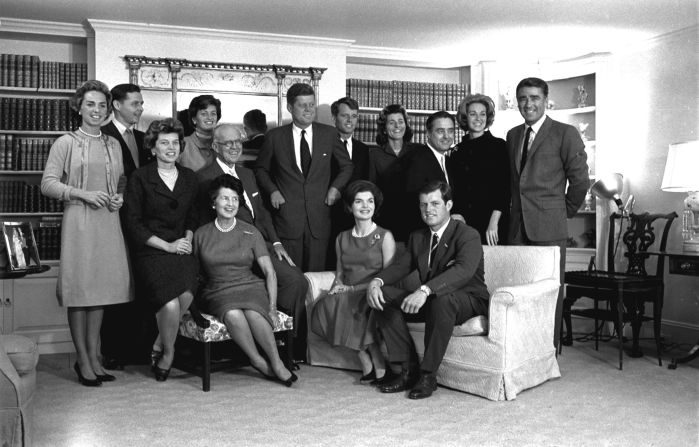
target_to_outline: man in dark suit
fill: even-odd
[[[408,398],[417,399],[429,397],[436,389],[436,373],[444,355],[454,327],[477,315],[487,315],[489,296],[484,280],[484,264],[483,251],[478,232],[462,222],[450,218],[450,211],[453,206],[450,187],[442,181],[433,181],[424,186],[419,193],[419,206],[422,219],[429,228],[415,231],[410,235],[407,251],[369,283],[367,291],[367,301],[377,317],[377,322],[385,340],[390,361],[401,365],[403,371],[399,377],[379,388],[382,393],[393,393],[410,389]],[[422,362],[418,367],[418,358],[405,321],[425,321],[425,350]],[[399,280],[403,280],[416,269],[422,286],[410,290],[394,286]]]
[[[208,192],[209,185],[213,179],[223,174],[229,174],[241,180],[244,190],[244,198],[238,211],[237,218],[253,225],[260,231],[267,244],[277,278],[278,292],[277,305],[280,310],[295,318],[294,330],[296,341],[293,348],[300,353],[297,359],[303,359],[305,350],[305,332],[300,330],[305,312],[305,300],[308,284],[300,269],[296,266],[286,251],[276,232],[270,215],[264,204],[253,172],[247,168],[236,164],[242,153],[242,134],[233,124],[220,124],[214,129],[212,147],[216,154],[216,161],[196,172],[199,188],[199,193],[197,201],[199,220],[199,226],[215,218]]]
[[[153,160],[153,156],[143,148],[144,133],[134,128],[143,113],[143,100],[139,86],[132,84],[119,84],[111,89],[113,114],[113,119],[101,128],[102,132],[117,139],[121,145],[124,168],[124,172],[127,178],[137,168]]]
[[[305,271],[325,271],[327,248],[331,229],[330,208],[340,197],[340,192],[352,175],[353,165],[339,138],[336,128],[314,122],[316,110],[314,90],[310,85],[299,83],[291,86],[287,92],[287,108],[292,116],[292,123],[268,131],[256,163],[256,175],[258,184],[265,193],[272,207],[274,225],[282,243],[295,263]],[[338,173],[331,179],[331,160],[337,161]]]
[[[566,241],[568,236],[566,219],[574,216],[581,205],[589,187],[589,171],[584,144],[578,132],[573,126],[553,120],[545,114],[548,98],[548,84],[539,78],[525,78],[517,85],[516,94],[519,111],[526,122],[508,131],[506,141],[510,162],[511,207],[508,239],[510,244],[519,245],[559,246],[561,250],[561,284],[565,273]],[[554,327],[554,346],[558,345],[562,311],[562,286],[556,308]]]
[[[429,116],[426,121],[427,139],[427,144],[418,146],[403,160],[405,176],[405,190],[408,196],[410,206],[408,222],[410,232],[423,227],[423,223],[418,206],[418,193],[427,183],[437,180],[450,184],[450,172],[451,165],[448,161],[447,154],[454,142],[455,128],[455,118],[446,111],[438,111]],[[460,216],[454,216],[463,220]]]
[[[353,173],[348,184],[356,180],[368,180],[369,170],[369,147],[352,136],[357,125],[359,108],[357,101],[350,97],[344,97],[331,104],[331,113],[341,141],[353,163]],[[340,232],[348,229],[354,225],[354,219],[345,209],[343,200],[339,200],[332,208],[331,213],[332,229],[328,251],[327,268],[334,271],[336,267],[336,257],[334,243],[335,238]],[[338,171],[337,164],[333,162],[332,173],[333,178]]]
[[[152,312],[144,306],[140,299],[133,302],[106,307],[101,328],[101,348],[104,366],[109,369],[119,369],[128,364],[148,363],[152,340],[157,332]],[[149,163],[154,159],[151,153],[144,149],[144,133],[134,128],[143,113],[143,99],[139,86],[128,83],[114,86],[111,90],[113,115],[112,120],[101,128],[103,133],[113,137],[120,143],[124,168],[124,173],[127,178],[139,167]]]
[[[243,127],[247,138],[243,143],[243,153],[246,154],[248,149],[254,150],[256,156],[258,151],[261,147],[264,141],[265,133],[267,130],[267,126],[266,115],[260,109],[254,109],[245,113],[243,117]]]

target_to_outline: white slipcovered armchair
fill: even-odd
[[[438,384],[495,400],[513,400],[519,392],[560,376],[553,343],[554,317],[559,284],[559,265],[560,253],[557,247],[502,246],[484,246],[485,279],[490,295],[489,321],[483,317],[475,317],[456,327],[437,375]],[[308,339],[308,360],[312,365],[361,370],[356,353],[341,347],[334,348],[310,330],[309,324]],[[309,321],[315,303],[326,295],[334,277],[333,272],[314,272],[305,274],[310,284],[306,304]],[[418,354],[421,358],[424,350],[424,324],[408,324]]]

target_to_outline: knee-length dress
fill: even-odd
[[[311,328],[313,332],[324,338],[333,346],[342,346],[355,350],[362,350],[374,342],[374,330],[373,325],[369,320],[369,308],[366,302],[366,290],[324,296],[314,307],[311,319]],[[377,226],[374,231],[363,237],[354,237],[351,229],[338,234],[340,252],[336,254],[341,262],[343,274],[343,284],[348,285],[355,285],[369,280],[383,269],[383,259],[382,246],[387,230]]]
[[[129,269],[126,246],[120,223],[119,211],[112,212],[106,207],[94,209],[81,200],[70,198],[70,191],[75,188],[91,191],[103,191],[111,195],[116,193],[119,177],[123,175],[123,166],[120,146],[116,140],[109,136],[92,137],[76,132],[58,138],[51,148],[43,176],[41,188],[43,194],[64,201],[64,209],[61,233],[61,263],[56,295],[60,305],[70,307],[85,307],[124,303],[133,299],[133,286]]]
[[[269,255],[261,233],[255,227],[236,218],[235,228],[227,232],[221,232],[212,221],[196,230],[193,241],[193,253],[199,261],[200,269],[204,278],[204,283],[199,292],[197,301],[204,311],[222,320],[227,311],[239,309],[256,311],[273,324],[269,316],[269,298],[264,280],[251,270],[258,257]]]
[[[154,235],[167,242],[172,242],[185,236],[187,230],[195,232],[197,219],[195,205],[198,185],[195,174],[190,169],[177,165],[178,174],[173,190],[169,189],[158,173],[157,163],[150,163],[134,171],[128,181],[124,207],[122,214],[125,230],[129,238],[136,283],[136,291],[138,299],[145,301],[152,310],[157,312],[163,305],[187,291],[195,293],[197,285],[198,266],[195,258],[191,255],[179,255],[148,246],[147,241]]]

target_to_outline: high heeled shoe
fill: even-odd
[[[372,366],[372,370],[368,373],[360,377],[359,381],[363,383],[365,382],[369,382],[373,381],[377,379],[375,371],[375,370]]]
[[[103,382],[112,382],[116,380],[116,377],[113,375],[105,373],[106,374],[97,374],[95,373],[96,376],[98,381]]]
[[[151,367],[156,366],[159,361],[162,357],[163,355],[163,351],[161,350],[152,349],[150,356],[151,360]]]
[[[292,372],[289,373],[291,374],[289,378],[285,380],[280,379],[282,378],[277,378],[278,381],[287,387],[291,387],[297,380],[298,382],[298,376],[297,376]]]
[[[79,383],[84,386],[91,387],[98,387],[102,385],[102,382],[98,378],[94,379],[89,379],[85,378],[82,374],[79,366],[77,362],[74,365],[74,369],[78,377]]]
[[[167,380],[168,377],[171,370],[171,368],[164,369],[157,366],[157,364],[151,368],[151,369],[154,374],[155,379],[159,382],[163,382]]]

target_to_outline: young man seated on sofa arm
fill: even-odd
[[[427,227],[413,232],[410,236],[407,251],[390,266],[382,271],[371,281],[367,290],[367,301],[375,314],[377,323],[384,336],[390,362],[401,365],[402,371],[399,377],[379,388],[381,392],[392,393],[410,390],[408,397],[412,399],[428,398],[436,389],[436,373],[444,355],[454,327],[477,315],[487,315],[489,295],[485,284],[483,250],[478,232],[471,227],[450,217],[450,211],[453,205],[450,187],[444,182],[437,181],[429,183],[419,191],[420,214]],[[424,358],[420,364],[405,321],[425,321],[425,347]],[[418,271],[421,285],[416,291],[404,290],[393,285],[414,271]]]

